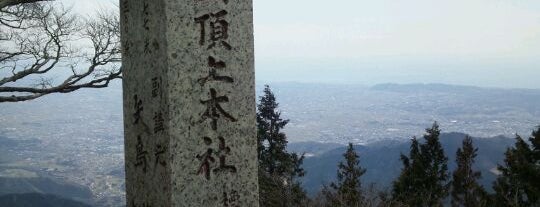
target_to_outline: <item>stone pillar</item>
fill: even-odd
[[[127,206],[156,206],[160,207],[179,206],[258,206],[258,198],[254,74],[254,50],[252,8],[252,0],[120,0],[123,53],[123,68],[125,155]]]

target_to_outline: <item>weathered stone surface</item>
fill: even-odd
[[[258,206],[258,195],[256,143],[252,4],[252,0],[120,0],[123,49],[125,147],[127,206]]]

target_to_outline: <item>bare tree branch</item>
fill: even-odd
[[[35,99],[48,94],[57,93],[68,93],[83,88],[100,88],[107,87],[111,80],[121,79],[120,52],[120,43],[119,18],[115,12],[100,12],[97,16],[89,17],[82,21],[68,10],[60,6],[49,3],[43,4],[36,1],[12,1],[0,0],[0,103],[5,102],[15,102]],[[10,2],[20,2],[9,6],[1,7]],[[62,77],[54,79],[54,75]]]
[[[14,6],[22,4],[33,3],[35,3],[45,1],[52,1],[50,0],[0,0],[0,9],[3,8],[10,6]]]

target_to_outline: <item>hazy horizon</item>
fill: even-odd
[[[537,79],[540,75],[540,1],[531,0],[514,1],[510,0],[459,0],[439,2],[424,0],[413,0],[405,2],[398,2],[390,0],[372,1],[343,0],[338,3],[320,0],[272,1],[254,0],[254,18],[256,79],[263,82],[355,83],[369,85],[384,83],[437,83],[486,87],[540,89]],[[67,5],[73,5],[74,11],[87,15],[100,8],[116,8],[117,0],[92,0],[88,1],[60,0]]]
[[[404,83],[424,83],[433,82],[451,84],[506,88],[540,88],[535,76],[540,78],[540,2],[529,0],[518,1],[504,0],[497,1],[479,0],[431,1],[427,0],[395,1],[390,0],[372,1],[343,0],[338,3],[319,0],[299,0],[291,2],[283,0],[270,1],[254,0],[256,62],[258,79],[269,81],[282,80],[306,82],[349,83],[361,83],[370,85],[387,82]],[[273,15],[274,11],[279,11],[279,15]]]

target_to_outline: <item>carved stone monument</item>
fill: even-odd
[[[123,53],[125,155],[127,206],[145,207],[150,206],[162,207],[177,206],[258,206],[257,156],[256,144],[254,73],[254,50],[252,8],[252,0],[120,0]]]

